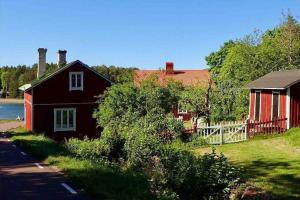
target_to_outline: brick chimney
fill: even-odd
[[[66,65],[67,61],[66,63],[66,55],[67,51],[65,50],[58,50],[57,54],[58,52],[58,64],[57,62],[58,67],[62,67],[62,66]]]
[[[166,74],[174,74],[174,66],[173,62],[166,62]]]
[[[37,75],[37,79],[38,79],[45,73],[46,69],[46,55],[47,49],[45,48],[38,48],[38,62]]]

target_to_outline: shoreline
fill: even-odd
[[[23,104],[24,102],[24,100],[23,99],[11,98],[0,98],[0,104]]]

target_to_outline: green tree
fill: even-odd
[[[2,72],[1,76],[1,80],[3,88],[2,98],[3,97],[7,98],[5,97],[7,97],[8,85],[9,77],[9,73],[7,71],[3,71],[5,72]]]
[[[192,112],[193,118],[194,116],[197,120],[200,117],[207,117],[209,108],[207,104],[207,98],[206,100],[207,93],[207,89],[202,87],[188,87],[181,93],[180,102],[179,100],[180,107]]]
[[[252,34],[247,35],[241,40],[227,42],[216,52],[211,53],[206,59],[211,71],[214,84],[213,90],[212,117],[215,120],[245,119],[248,114],[249,92],[243,88],[244,85],[270,72],[274,71],[299,68],[300,62],[300,25],[289,13],[284,19],[283,23],[276,27],[263,33],[256,31]]]

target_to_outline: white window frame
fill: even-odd
[[[259,93],[260,93],[260,101],[259,112],[258,121],[260,121],[261,117],[261,105],[262,95],[261,90],[255,90],[255,94],[254,105],[254,120],[258,120],[256,118],[256,97],[257,99],[256,94]]]
[[[70,91],[79,90],[83,91],[83,82],[84,76],[83,72],[69,72],[69,89]],[[81,87],[77,87],[77,75],[80,75],[81,77]],[[75,81],[76,87],[72,87],[72,75],[75,75]]]
[[[272,91],[272,95],[271,106],[271,119],[273,119],[273,97],[274,93],[277,94],[278,94],[278,116],[277,117],[281,116],[280,115],[280,91]]]
[[[180,110],[180,108],[179,103],[177,106],[178,110],[178,114],[187,114],[189,112],[186,110]]]
[[[65,131],[76,131],[76,108],[54,108],[54,132]],[[67,128],[62,128],[63,115],[63,111],[67,111]],[[62,127],[58,128],[56,122],[57,114],[56,116],[57,111],[61,111],[61,126]],[[73,111],[73,127],[70,128],[69,125],[69,111]]]

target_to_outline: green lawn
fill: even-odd
[[[265,190],[277,199],[300,199],[300,128],[292,129],[283,135],[264,137],[258,137],[249,141],[240,143],[215,146],[217,151],[223,153],[235,164],[243,168],[244,175],[247,182],[252,184],[264,190]],[[194,151],[198,154],[204,154],[202,153],[212,150],[209,148],[199,148]]]
[[[86,191],[97,199],[154,199],[150,192],[148,182],[144,177],[129,170],[122,169],[111,164],[95,162],[77,159],[69,153],[67,151],[63,146],[46,137],[27,132],[22,128],[18,128],[11,132],[11,140],[21,146],[29,152],[46,163],[57,166],[57,167],[65,172],[67,178],[74,182],[79,187]]]

